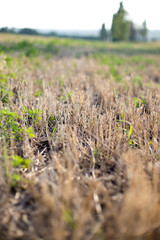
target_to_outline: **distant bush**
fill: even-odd
[[[17,33],[21,34],[34,35],[39,35],[38,31],[34,29],[28,28],[24,28],[18,31],[20,32]]]

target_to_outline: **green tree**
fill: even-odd
[[[138,30],[135,25],[131,20],[130,22],[130,31],[129,40],[134,42],[135,41],[139,40],[138,39]]]
[[[108,37],[107,31],[105,27],[105,25],[103,22],[100,32],[100,38],[102,41],[106,41]]]
[[[0,32],[5,33],[16,33],[15,29],[14,28],[2,27],[1,29],[0,27]]]
[[[124,8],[122,2],[120,2],[120,6],[118,12],[113,15],[113,17],[111,29],[112,40],[115,41],[125,41],[129,40],[130,32],[130,22],[126,19],[127,13]]]
[[[141,32],[140,30],[142,41],[146,42],[147,40],[147,31],[148,33],[146,21],[144,21],[142,25]]]

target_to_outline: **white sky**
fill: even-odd
[[[81,30],[85,30],[100,29],[102,24],[105,23],[107,29],[110,29],[113,15],[118,9],[120,0],[0,0],[0,5],[1,9],[0,16],[0,27],[4,27],[4,26],[20,28],[28,27],[32,28],[45,29]],[[135,23],[141,24],[146,18],[147,24],[148,29],[160,29],[160,0],[124,0],[123,2],[125,10],[127,10],[130,14]]]

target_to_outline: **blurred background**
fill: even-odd
[[[0,28],[0,32],[6,32],[20,34],[22,34],[56,36],[79,38],[95,40],[112,41],[160,41],[160,32],[159,9],[160,4],[158,0],[147,0],[136,1],[125,0],[121,2],[118,0],[93,0],[83,0],[79,1],[71,0],[66,1],[62,0],[57,1],[53,0],[36,0],[32,1],[18,0],[14,1],[10,0],[1,1]]]

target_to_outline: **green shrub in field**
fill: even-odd
[[[36,97],[43,97],[43,92],[40,88],[34,95]]]
[[[26,132],[29,138],[34,137],[36,137],[34,130],[34,128],[30,127],[28,128],[26,128]]]
[[[20,141],[22,138],[22,128],[19,122],[20,120],[24,120],[14,112],[12,112],[8,109],[2,109],[4,110],[0,110],[0,137],[5,137],[6,141],[9,141],[12,136],[16,141]]]
[[[29,159],[25,159],[21,157],[16,155],[17,156],[13,155],[12,156],[12,160],[11,165],[15,168],[20,167],[29,169],[30,167],[30,165],[32,161]]]
[[[36,47],[32,47],[30,48],[25,51],[25,55],[28,57],[36,57],[38,55],[38,51]]]
[[[56,55],[57,53],[58,55],[58,49],[54,44],[54,42],[50,41],[52,42],[50,42],[46,45],[44,51],[45,49],[45,52]]]
[[[140,107],[144,108],[146,103],[145,99],[141,98],[143,99],[141,99],[137,97],[133,102],[133,104],[137,107],[135,108],[140,108]]]
[[[35,108],[31,109],[27,108],[28,107],[23,107],[24,115],[24,119],[31,124],[34,123],[32,124],[37,124],[39,120],[40,121],[41,120],[41,116],[42,112],[41,110],[33,109]]]
[[[14,112],[11,112],[10,110],[6,108],[7,109],[0,110],[0,137],[4,137],[7,142],[9,142],[11,137],[12,138],[19,142],[22,138],[24,132],[26,133],[28,138],[36,137],[35,132],[33,127],[22,127],[22,123],[27,124],[29,120],[30,121],[34,124],[37,124],[40,119],[41,119],[40,115],[42,111],[37,110],[33,109],[34,110],[29,110],[29,109],[24,107],[25,110],[24,119],[23,119],[18,115]]]
[[[13,187],[14,188],[19,186],[19,185],[21,181],[21,179],[20,174],[12,174],[10,175],[11,187]]]
[[[16,50],[22,50],[28,48],[30,48],[34,45],[32,43],[26,40],[23,40],[19,42],[15,45]]]
[[[16,169],[21,168],[25,168],[29,170],[31,166],[32,160],[30,159],[25,159],[21,157],[16,155],[12,155],[11,158],[12,159],[11,163],[12,167]],[[8,173],[8,175],[10,179],[11,183],[11,187],[16,188],[14,187],[19,187],[24,181],[23,177],[22,179],[19,173]]]
[[[11,56],[7,55],[4,57],[4,61],[5,60],[7,66],[10,67],[12,66],[13,58]]]
[[[109,71],[110,69],[110,72],[112,75],[115,81],[120,82],[121,82],[122,78],[122,77],[118,72],[115,66],[113,65],[114,66],[110,66]]]

